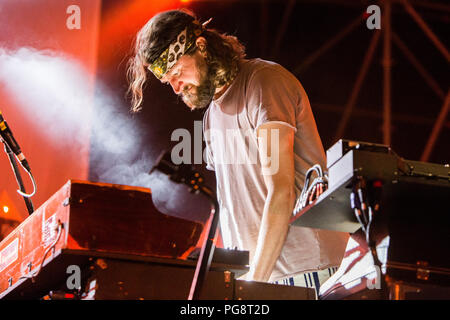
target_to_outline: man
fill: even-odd
[[[340,265],[348,235],[322,230],[289,226],[296,198],[301,194],[306,171],[315,164],[325,166],[325,155],[306,93],[297,79],[279,64],[259,59],[245,60],[245,50],[242,44],[234,37],[206,28],[206,24],[200,24],[193,15],[184,11],[175,10],[161,13],[152,18],[138,33],[134,56],[130,61],[130,90],[132,94],[132,111],[138,111],[142,102],[142,88],[149,70],[163,83],[170,85],[191,110],[207,108],[204,117],[207,168],[215,171],[220,209],[220,223],[224,247],[250,251],[250,269],[245,279],[260,281],[282,281],[318,289],[321,283],[331,275],[331,268]]]

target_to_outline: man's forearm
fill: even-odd
[[[291,127],[275,122],[269,122],[260,126],[258,130],[259,149],[260,153],[263,175],[267,189],[267,195],[256,247],[251,262],[249,275],[246,279],[260,281],[268,281],[284,244],[289,227],[289,220],[291,216],[295,200],[294,183],[294,175],[295,177],[293,148],[294,140],[294,131]],[[274,164],[277,170],[271,169]]]
[[[295,194],[293,190],[280,190],[272,192],[267,198],[259,233],[257,245],[250,268],[249,280],[264,281],[268,281],[285,241],[289,226],[289,220],[292,213]]]

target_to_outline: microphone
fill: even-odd
[[[0,113],[0,136],[3,140],[7,147],[14,153],[25,169],[29,172],[31,172],[30,166],[29,165],[16,140],[15,139],[7,123],[4,119],[1,112]]]

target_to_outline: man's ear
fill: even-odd
[[[196,41],[196,45],[199,50],[199,51],[204,58],[206,58],[207,53],[206,49],[207,45],[207,42],[205,38],[203,37],[198,37]]]

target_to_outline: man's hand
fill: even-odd
[[[295,199],[294,182],[294,153],[293,149],[294,139],[294,129],[286,125],[274,122],[270,122],[260,126],[257,131],[259,143],[259,153],[262,165],[264,178],[267,188],[267,196],[258,237],[256,249],[251,261],[250,270],[246,280],[268,281],[285,241],[289,226],[289,220],[292,214]]]

